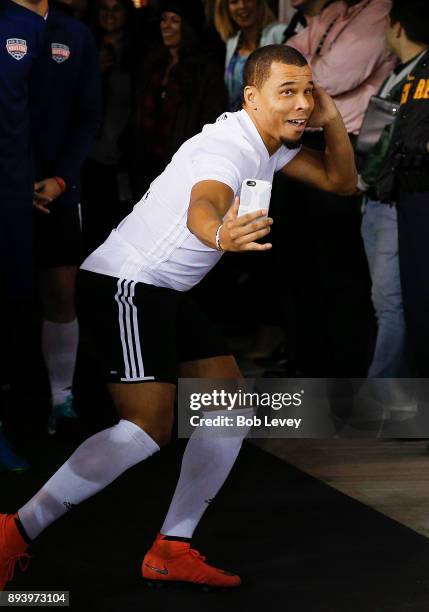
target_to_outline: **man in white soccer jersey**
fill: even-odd
[[[253,51],[246,64],[243,111],[227,114],[182,145],[162,174],[151,185],[149,191],[107,239],[83,264],[78,281],[78,308],[82,333],[90,336],[99,355],[108,386],[121,420],[114,426],[87,439],[31,500],[14,515],[0,515],[0,588],[4,587],[15,562],[42,530],[70,508],[104,488],[127,469],[153,454],[168,440],[172,425],[177,376],[232,379],[241,377],[237,364],[213,328],[186,293],[216,264],[223,252],[261,251],[272,247],[256,241],[269,233],[272,220],[261,211],[237,218],[239,189],[244,178],[271,180],[276,170],[326,190],[346,194],[355,192],[357,181],[353,152],[343,122],[331,98],[313,83],[311,69],[302,54],[284,45],[271,45]],[[189,546],[191,537],[210,500],[214,498],[234,465],[243,436],[203,436],[193,434],[186,447],[177,487],[161,530],[141,566],[145,579],[181,581],[227,587],[239,586],[240,577],[209,565],[200,554]],[[305,126],[323,127],[327,149],[322,153],[299,147]]]

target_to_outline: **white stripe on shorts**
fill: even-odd
[[[136,282],[123,279],[118,279],[117,285],[118,289],[114,298],[118,305],[118,313],[120,334],[125,368],[125,376],[120,380],[125,382],[150,380],[154,380],[154,376],[145,377],[138,327],[137,308],[133,302]]]
[[[144,379],[144,368],[143,364],[141,347],[140,342],[140,338],[138,324],[137,312],[137,308],[133,302],[135,290],[136,281],[132,281],[130,288],[131,290],[131,294],[129,300],[131,305],[135,344],[136,355],[137,365],[140,373],[140,377]]]
[[[136,378],[126,378],[124,377],[120,379],[122,383],[123,382],[140,382],[152,380],[155,380],[154,376],[146,376],[148,377]]]

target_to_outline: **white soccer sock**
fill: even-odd
[[[206,509],[218,492],[229,474],[241,448],[242,442],[250,428],[243,426],[235,426],[219,429],[204,425],[195,429],[189,440],[184,453],[178,483],[166,517],[160,532],[164,535],[191,538],[196,527]],[[208,412],[203,415],[208,417],[223,416],[231,416],[231,412],[223,411]],[[251,417],[254,413],[251,409],[233,410],[233,413]]]
[[[76,319],[67,323],[59,323],[46,320],[43,320],[42,331],[42,350],[49,376],[50,381],[53,405],[57,405],[63,403],[70,391],[68,390],[72,385],[78,345],[79,333],[78,321]]]
[[[17,513],[29,537],[33,539],[45,528],[72,507],[103,489],[127,469],[149,457],[160,449],[156,442],[138,426],[127,420],[120,420],[117,425],[99,432],[83,442],[66,462],[36,494]]]

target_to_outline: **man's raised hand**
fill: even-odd
[[[339,117],[339,112],[332,98],[320,86],[315,85],[313,90],[314,108],[307,124],[308,127],[318,128],[322,128]]]
[[[255,241],[267,235],[271,230],[270,226],[273,222],[272,218],[266,217],[267,210],[258,210],[238,217],[238,213],[240,201],[237,196],[225,217],[219,233],[219,240],[222,250],[232,252],[255,251],[265,251],[272,248],[272,244],[268,243],[260,244]]]

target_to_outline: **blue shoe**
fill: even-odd
[[[61,423],[77,421],[78,416],[73,407],[73,395],[70,394],[66,397],[65,401],[60,404],[53,406],[48,422],[48,432],[51,436],[56,433],[58,425]]]
[[[15,453],[11,447],[9,443],[4,436],[0,432],[0,470],[14,472],[22,472],[27,470],[31,467],[26,460]]]

